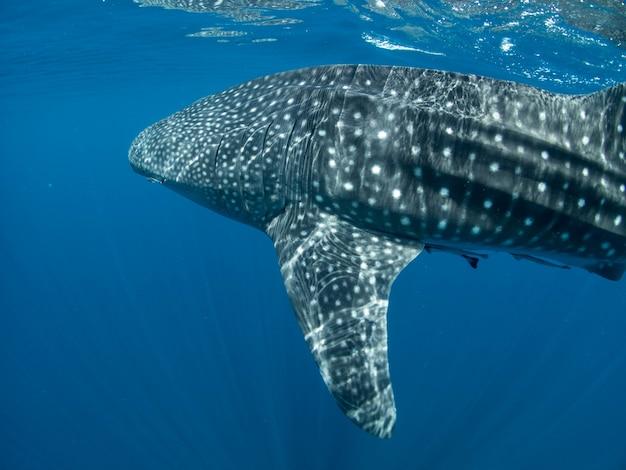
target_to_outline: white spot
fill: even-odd
[[[585,206],[586,202],[584,198],[580,198],[577,203],[579,208],[583,208]]]
[[[447,226],[447,220],[443,219],[444,220],[440,220],[437,226],[439,230],[444,230]]]
[[[377,175],[379,175],[381,172],[381,167],[378,165],[376,164],[372,166],[371,169],[372,174]]]
[[[328,163],[331,168],[336,168],[337,164],[336,166],[336,161],[334,159],[330,159]]]
[[[489,169],[493,174],[499,170],[499,164],[496,162],[494,162],[490,164]]]
[[[377,137],[382,140],[386,139],[388,136],[387,132],[383,130],[381,130],[377,133]]]
[[[545,121],[547,116],[546,117],[546,113],[542,111],[542,112],[539,113],[539,118],[541,121]]]
[[[399,199],[401,196],[401,192],[398,188],[392,190],[392,197],[395,199]]]
[[[589,137],[585,135],[584,137],[583,135],[582,141],[583,145],[588,145],[590,141]]]
[[[451,127],[447,127],[445,130],[445,131],[448,135],[452,135],[453,133],[453,129]]]
[[[615,226],[619,226],[621,224],[622,220],[622,216],[621,215],[617,215],[614,220],[614,224]]]
[[[538,182],[537,189],[541,192],[545,192],[545,191],[547,187],[545,182],[540,182],[539,184]]]
[[[318,132],[318,135],[323,137],[324,136],[326,135],[326,131],[324,129],[320,129]]]
[[[473,228],[472,226],[471,232],[473,235],[477,235],[479,234],[481,230],[480,227],[476,226],[474,226]]]
[[[493,205],[493,203],[490,199],[486,199],[483,204],[483,205],[486,209],[490,209]]]
[[[335,155],[336,151],[334,147],[329,147],[328,149],[328,153],[332,155]]]
[[[448,188],[444,187],[442,187],[439,192],[442,197],[447,197],[449,196],[449,192]]]
[[[443,153],[444,157],[449,158],[451,155],[451,149],[449,147],[445,147],[447,148],[444,148]]]
[[[545,150],[541,152],[541,155],[542,159],[547,160],[549,159],[549,155],[547,151],[545,151]]]
[[[583,176],[587,177],[589,176],[589,172],[588,168],[583,168],[582,172]]]
[[[498,120],[502,119],[501,118],[501,116],[499,112],[498,111],[494,111],[492,114],[493,119]]]
[[[502,142],[503,138],[504,137],[500,134],[496,134],[494,138],[495,142],[499,143]]]
[[[346,182],[343,186],[345,190],[350,191],[352,191],[354,188],[353,184],[350,182]]]
[[[508,37],[504,37],[501,42],[500,47],[501,51],[506,53],[510,51],[514,46],[514,45]]]
[[[354,135],[357,137],[361,136],[363,134],[363,130],[359,128],[357,128],[356,130],[355,128]]]
[[[532,217],[528,217],[524,220],[524,224],[527,226],[531,226],[534,222],[534,219]]]

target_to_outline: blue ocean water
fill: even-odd
[[[421,256],[398,277],[392,292],[389,315],[390,361],[399,418],[392,440],[377,440],[358,429],[342,415],[325,387],[298,328],[284,289],[271,242],[261,233],[210,212],[133,174],[126,161],[129,144],[141,129],[198,98],[264,74],[315,64],[360,62],[438,68],[519,81],[556,92],[587,93],[626,80],[624,2],[373,1],[369,3],[276,1],[151,1],[148,8],[128,0],[27,2],[4,0],[0,6],[0,348],[0,469],[51,469],[626,469],[626,283],[610,282],[579,270],[561,271],[494,254],[474,272],[460,259],[442,254]]]

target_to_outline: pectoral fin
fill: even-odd
[[[267,230],[276,247],[287,292],[295,309],[300,326],[319,367],[324,381],[345,414],[360,427],[377,437],[390,437],[394,425],[396,414],[387,358],[387,305],[391,284],[402,269],[422,251],[421,245],[369,232],[315,208],[289,207],[286,212],[274,219]]]

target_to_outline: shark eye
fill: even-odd
[[[146,177],[147,180],[151,183],[163,184],[164,183],[164,179],[160,178],[150,177]]]

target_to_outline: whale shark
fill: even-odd
[[[283,279],[301,329],[328,388],[344,414],[364,430],[378,437],[390,437],[397,417],[387,358],[387,313],[390,288],[397,275],[421,253],[454,253],[474,268],[491,252],[506,252],[519,259],[563,269],[581,268],[610,280],[620,280],[626,268],[626,82],[588,95],[554,94],[522,84],[450,72],[393,66],[333,65],[289,71],[259,78],[204,98],[141,131],[130,146],[129,161],[134,171],[212,210],[266,232],[274,243]]]

